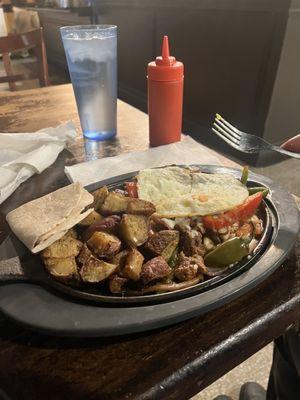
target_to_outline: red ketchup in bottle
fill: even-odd
[[[164,36],[162,48],[162,56],[157,57],[156,60],[148,64],[148,103],[149,125],[149,132],[150,146],[157,146],[180,141],[181,137],[182,121],[183,89],[183,72],[184,70],[183,63],[176,61],[175,57],[170,56],[169,49],[168,36]]]

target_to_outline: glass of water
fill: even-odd
[[[82,26],[72,26],[60,28],[62,38],[76,101],[82,129],[85,137],[89,139],[100,140],[104,140],[109,139],[116,135],[117,83],[117,27],[113,25],[84,25]]]

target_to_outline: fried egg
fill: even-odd
[[[204,173],[187,168],[173,166],[169,167],[152,169],[146,169],[139,172],[137,179],[138,194],[140,199],[146,200],[152,202],[156,207],[156,211],[157,215],[167,218],[197,216],[201,216],[219,213],[229,210],[245,201],[249,194],[246,186],[230,174],[210,174]]]

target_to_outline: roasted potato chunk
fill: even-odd
[[[128,245],[132,247],[136,247],[141,245],[147,241],[148,237],[148,218],[144,216],[138,215],[124,214],[121,221],[120,228],[120,232],[124,240]]]
[[[139,250],[134,249],[129,250],[129,251],[125,261],[125,265],[123,269],[121,271],[121,275],[125,277],[134,281],[135,281],[139,280],[143,263],[144,259],[143,255],[138,251]]]
[[[112,263],[118,266],[117,267],[116,272],[118,272],[122,270],[124,268],[127,256],[129,252],[130,251],[125,249],[120,252],[113,257],[112,256],[111,263]]]
[[[44,258],[43,261],[45,266],[47,270],[53,278],[64,283],[75,284],[80,282],[80,276],[78,272],[75,257],[70,257],[66,258]]]
[[[151,202],[139,199],[133,199],[128,202],[126,213],[130,214],[141,215],[149,216],[155,213],[156,209],[154,205]]]
[[[105,200],[109,193],[109,192],[106,186],[104,186],[100,188],[93,192],[92,193],[92,194],[94,198],[94,202],[92,206],[93,207],[95,211],[100,211],[101,208]]]
[[[80,264],[84,264],[92,254],[92,253],[89,249],[86,244],[84,244],[81,250],[81,251],[78,256],[77,260]]]
[[[64,234],[63,238],[69,237],[73,237],[71,238],[77,239],[78,236],[76,230],[72,228],[70,229],[69,229],[65,235]]]
[[[118,230],[117,229],[120,223],[121,219],[121,217],[117,215],[112,215],[102,219],[99,221],[95,222],[86,229],[83,234],[83,239],[86,241],[92,236],[94,232],[99,231],[101,231],[109,233],[113,233]]]
[[[145,247],[149,250],[156,256],[160,255],[168,262],[177,247],[179,243],[179,232],[175,230],[163,230],[156,233],[151,236],[148,240]]]
[[[116,265],[108,263],[102,260],[97,259],[92,254],[85,262],[79,272],[83,282],[92,283],[97,283],[102,281],[109,277],[116,269]]]
[[[42,258],[61,258],[76,257],[79,253],[81,249],[83,243],[69,236],[64,236],[64,237],[58,240],[43,250],[41,254]]]
[[[105,215],[119,214],[125,212],[127,208],[128,203],[130,200],[130,198],[123,195],[119,193],[114,192],[110,192],[106,198],[101,208],[101,212]]]
[[[123,292],[128,281],[128,279],[117,275],[113,275],[109,277],[109,288],[111,293],[118,294],[119,292],[119,294]]]
[[[98,212],[94,211],[92,211],[88,216],[78,223],[78,225],[83,226],[89,226],[94,223],[96,222],[100,222],[103,218]]]
[[[109,234],[105,232],[95,232],[90,238],[87,242],[88,247],[98,256],[101,257],[111,257],[118,253],[121,247],[121,242],[116,236]]]

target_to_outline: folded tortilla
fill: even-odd
[[[11,212],[5,217],[15,235],[34,253],[41,251],[63,236],[66,232],[93,211],[93,208],[85,209],[94,202],[93,196],[78,183],[74,183],[57,190],[44,196],[24,204]]]

